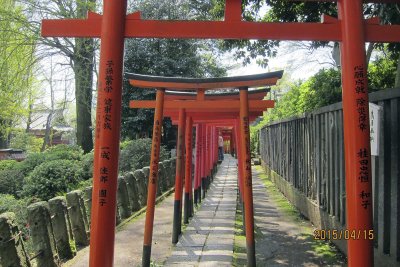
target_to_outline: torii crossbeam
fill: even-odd
[[[324,16],[322,23],[267,23],[242,21],[241,0],[226,0],[225,21],[184,21],[142,20],[139,12],[127,15],[127,0],[103,0],[103,15],[89,13],[88,19],[42,20],[42,35],[46,37],[101,37],[101,43],[95,137],[93,201],[91,217],[90,267],[113,266],[115,226],[116,193],[120,131],[122,71],[124,38],[183,38],[296,40],[341,41],[342,82],[343,86],[343,108],[345,141],[346,196],[347,228],[351,231],[368,231],[372,229],[372,195],[368,108],[368,101],[365,56],[365,42],[400,42],[400,25],[380,25],[378,19],[364,20],[361,0],[337,0],[339,18]],[[373,266],[373,241],[364,239],[349,239],[348,244],[348,266]],[[400,2],[397,0],[368,0],[375,3]]]

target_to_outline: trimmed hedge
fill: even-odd
[[[35,168],[29,176],[25,178],[25,182],[23,188],[23,195],[28,196],[33,196],[46,201],[56,196],[74,189],[82,180],[80,177],[81,172],[80,165],[76,161],[66,160],[54,160],[49,162],[46,162]]]
[[[119,171],[123,173],[136,170],[144,167],[145,166],[149,166],[150,162],[151,148],[151,144],[152,140],[149,138],[145,138],[143,139],[138,139],[129,141],[124,145],[124,149],[120,152]],[[169,158],[169,153],[164,146],[160,146],[160,162]]]

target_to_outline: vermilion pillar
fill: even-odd
[[[184,223],[188,224],[190,215],[192,209],[191,205],[192,205],[191,193],[192,189],[192,140],[193,130],[192,132],[193,125],[193,121],[191,117],[187,117],[186,120],[186,129],[185,133],[186,137],[185,140],[186,146],[186,150],[185,173],[185,183],[184,206]]]
[[[245,201],[244,196],[244,177],[244,173],[243,169],[244,163],[243,165],[241,150],[242,152],[241,142],[243,138],[240,135],[241,131],[240,130],[240,122],[238,119],[235,123],[235,137],[237,149],[237,154],[236,152],[238,164],[238,179],[239,195],[242,212],[243,230],[245,233],[246,231],[246,221],[244,201]]]
[[[207,164],[207,168],[206,187],[208,191],[210,183],[211,182],[212,172],[212,132],[212,127],[210,124],[207,129],[207,152],[206,156]]]
[[[206,190],[205,182],[206,180],[206,170],[207,166],[206,165],[207,163],[206,158],[207,148],[206,144],[207,134],[207,126],[205,123],[202,128],[202,148],[201,159],[202,163],[201,166],[201,183],[202,193],[200,199],[204,199],[205,198]]]
[[[120,132],[122,84],[122,74],[126,7],[126,0],[117,0],[113,1],[105,1],[103,11],[103,16],[101,30],[100,68],[99,73],[98,95],[96,113],[95,146],[94,159],[92,204],[91,219],[91,232],[89,265],[92,267],[103,266],[113,266],[116,204]]]
[[[339,15],[341,20],[342,34],[341,53],[342,71],[342,86],[344,133],[345,161],[346,183],[346,206],[347,228],[352,235],[347,242],[348,246],[348,266],[352,267],[359,266],[373,266],[373,249],[372,194],[372,182],[370,156],[369,110],[367,76],[365,58],[365,43],[362,1],[358,0],[347,1],[339,0],[338,3]]]
[[[250,140],[249,121],[248,88],[240,88],[240,135],[241,139],[242,139],[240,143],[241,147],[241,162],[238,164],[241,164],[243,169],[243,179],[244,185],[243,190],[245,213],[246,242],[247,252],[247,266],[256,266],[255,252],[254,229],[253,205],[252,182],[251,164],[250,151]]]
[[[194,200],[194,204],[198,204],[201,200],[200,199],[200,192],[201,168],[201,124],[198,124],[196,128],[196,154],[195,169],[195,173]]]
[[[154,219],[155,202],[156,198],[157,185],[158,175],[159,157],[161,137],[161,131],[163,116],[164,99],[165,89],[158,89],[156,96],[156,106],[155,110],[153,131],[151,156],[149,180],[148,184],[147,201],[145,224],[144,239],[142,261],[142,266],[146,267],[150,265],[151,252],[152,238]],[[97,266],[102,266],[101,264]]]
[[[182,175],[184,168],[184,163],[183,158],[184,154],[183,150],[184,146],[184,131],[186,116],[184,109],[180,109],[179,113],[178,132],[177,145],[176,172],[175,183],[175,189],[174,212],[173,220],[172,243],[177,244],[179,236],[181,232],[181,223],[182,219],[181,215],[182,195],[183,176]]]

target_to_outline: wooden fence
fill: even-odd
[[[345,228],[346,221],[345,200],[345,182],[342,103],[336,103],[298,117],[275,122],[261,129],[259,137],[261,158],[266,167],[284,179],[293,187],[318,206],[321,211],[327,213]],[[400,187],[399,160],[400,149],[399,114],[400,88],[380,91],[369,94],[370,101],[382,107],[380,123],[379,150],[379,156],[372,156],[372,171],[374,203],[373,202],[375,245],[378,253],[390,258],[391,262],[397,267],[400,261],[400,236],[399,191]]]

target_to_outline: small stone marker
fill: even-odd
[[[74,190],[76,191],[69,192],[66,196],[68,207],[68,212],[70,217],[72,230],[76,245],[79,246],[85,246],[89,245],[88,227],[85,223],[85,218],[86,214],[82,205],[83,201],[81,201],[82,196],[82,192],[79,190]]]
[[[11,212],[7,212],[0,215],[0,266],[9,267],[31,267],[28,257],[24,249],[24,246],[22,240],[21,233],[18,229],[15,219],[15,214]]]
[[[119,215],[121,219],[123,219],[127,218],[131,215],[131,211],[127,187],[125,180],[123,177],[119,177],[118,180],[117,202]]]
[[[74,257],[70,244],[70,238],[68,228],[68,217],[66,201],[65,197],[60,196],[51,199],[48,201],[50,209],[50,213],[52,220],[53,231],[56,242],[58,252],[61,259],[70,259]]]
[[[42,201],[28,206],[28,221],[30,228],[30,232],[32,240],[34,250],[36,254],[36,258],[37,266],[56,267],[60,266],[60,263],[56,247],[56,243],[54,238],[48,202]]]
[[[140,196],[137,183],[132,172],[128,172],[124,177],[127,187],[129,199],[131,206],[131,211],[134,212],[140,210],[141,206],[141,202],[140,200],[141,196]]]

